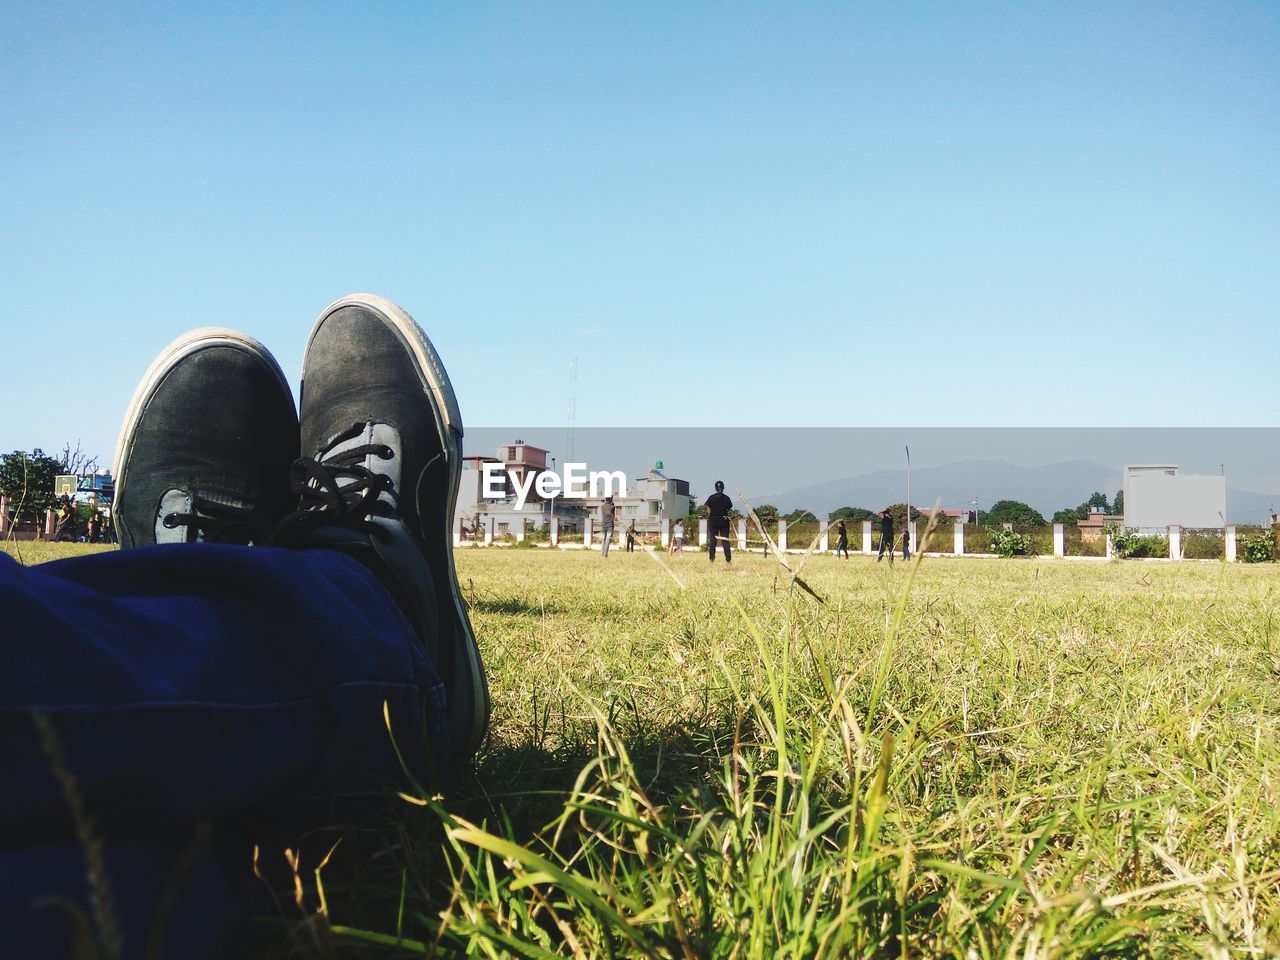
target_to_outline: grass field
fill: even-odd
[[[313,917],[300,937],[319,954],[390,956],[436,949],[445,956],[910,957],[1274,956],[1280,949],[1280,570],[1274,566],[926,558],[919,566],[813,557],[801,574],[824,603],[799,590],[773,558],[739,557],[730,569],[692,553],[661,565],[651,556],[493,548],[460,552],[457,564],[489,669],[495,709],[491,734],[473,770],[439,797],[407,787],[391,821],[365,840],[369,863],[358,877],[325,885],[328,921]],[[306,868],[308,911],[319,901]]]

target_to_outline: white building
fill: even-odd
[[[514,532],[521,522],[534,529],[541,529],[554,515],[559,518],[561,531],[568,532],[581,530],[585,511],[572,501],[566,502],[559,498],[543,499],[538,496],[534,483],[528,483],[529,474],[534,477],[547,470],[548,451],[519,441],[498,447],[496,457],[464,455],[454,518],[461,518],[467,530],[474,530],[484,518],[492,517],[495,522],[495,534],[500,537]],[[484,494],[485,464],[499,464],[503,468],[497,478],[504,493],[496,498],[486,498]],[[528,494],[522,507],[517,509],[513,478],[523,486],[528,484]]]
[[[648,473],[631,484],[623,496],[614,496],[614,502],[618,509],[617,522],[624,529],[634,521],[638,532],[658,532],[660,521],[682,519],[688,516],[696,503],[691,495],[688,481],[667,476],[660,460]],[[596,516],[603,497],[573,498],[567,503],[580,505]]]
[[[1123,479],[1124,501],[1124,527],[1137,529],[1141,533],[1166,533],[1170,525],[1177,525],[1187,529],[1222,528],[1226,525],[1226,479],[1224,475],[1193,475],[1181,474],[1177,465],[1159,464],[1126,465]]]

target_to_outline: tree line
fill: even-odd
[[[1022,526],[1042,526],[1052,523],[1062,523],[1068,526],[1075,526],[1095,511],[1115,515],[1123,514],[1123,491],[1118,491],[1113,502],[1100,492],[1095,492],[1081,504],[1056,511],[1049,521],[1037,510],[1025,502],[1009,499],[998,500],[987,510],[978,510],[977,521],[981,525],[996,525],[1011,523]],[[783,514],[773,504],[760,504],[753,509],[763,525],[775,525],[781,519],[787,521],[789,525],[818,522],[818,518],[812,511],[802,508]],[[851,525],[867,520],[878,519],[880,512],[862,507],[844,506],[829,512],[827,519],[833,523],[843,519]],[[907,517],[906,503],[896,503],[887,507],[896,527],[904,524]],[[915,506],[911,506],[911,520],[927,519],[926,515]],[[742,515],[735,510],[731,516],[732,520]]]
[[[38,518],[57,501],[54,491],[56,475],[93,473],[98,467],[98,457],[85,454],[78,441],[73,448],[70,443],[65,444],[60,455],[52,457],[39,447],[29,451],[16,450],[6,454],[0,454],[0,493],[9,496],[11,517],[14,521]]]

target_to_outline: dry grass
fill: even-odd
[[[796,592],[773,560],[741,556],[729,570],[694,554],[673,562],[685,591],[644,556],[492,550],[463,553],[458,561],[491,672],[495,724],[474,776],[441,807],[405,805],[396,865],[407,910],[396,925],[363,923],[345,935],[364,942],[374,930],[494,956],[948,956],[1255,955],[1276,951],[1280,880],[1277,725],[1280,714],[1280,570],[1270,567],[926,559],[907,592],[908,567],[814,557],[802,571],[825,605]],[[448,838],[444,862],[424,838],[443,820]]]
[[[57,543],[46,541],[32,541],[0,540],[0,550],[14,557],[24,564],[32,565],[69,557],[111,551],[117,548],[112,545],[96,544]]]

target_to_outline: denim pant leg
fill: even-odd
[[[174,901],[164,957],[215,957],[239,922],[253,839],[311,828],[364,806],[341,799],[405,781],[383,721],[384,702],[398,743],[415,776],[425,778],[448,757],[440,738],[444,691],[422,645],[381,585],[364,567],[339,553],[184,544],[98,554],[25,568],[0,553],[0,810],[0,956],[66,956],[68,923],[60,909],[42,905],[57,897],[88,912],[87,853],[70,811],[80,804],[101,847],[125,958],[139,955],[175,863],[191,850],[194,823],[211,825],[210,852],[192,864]]]

